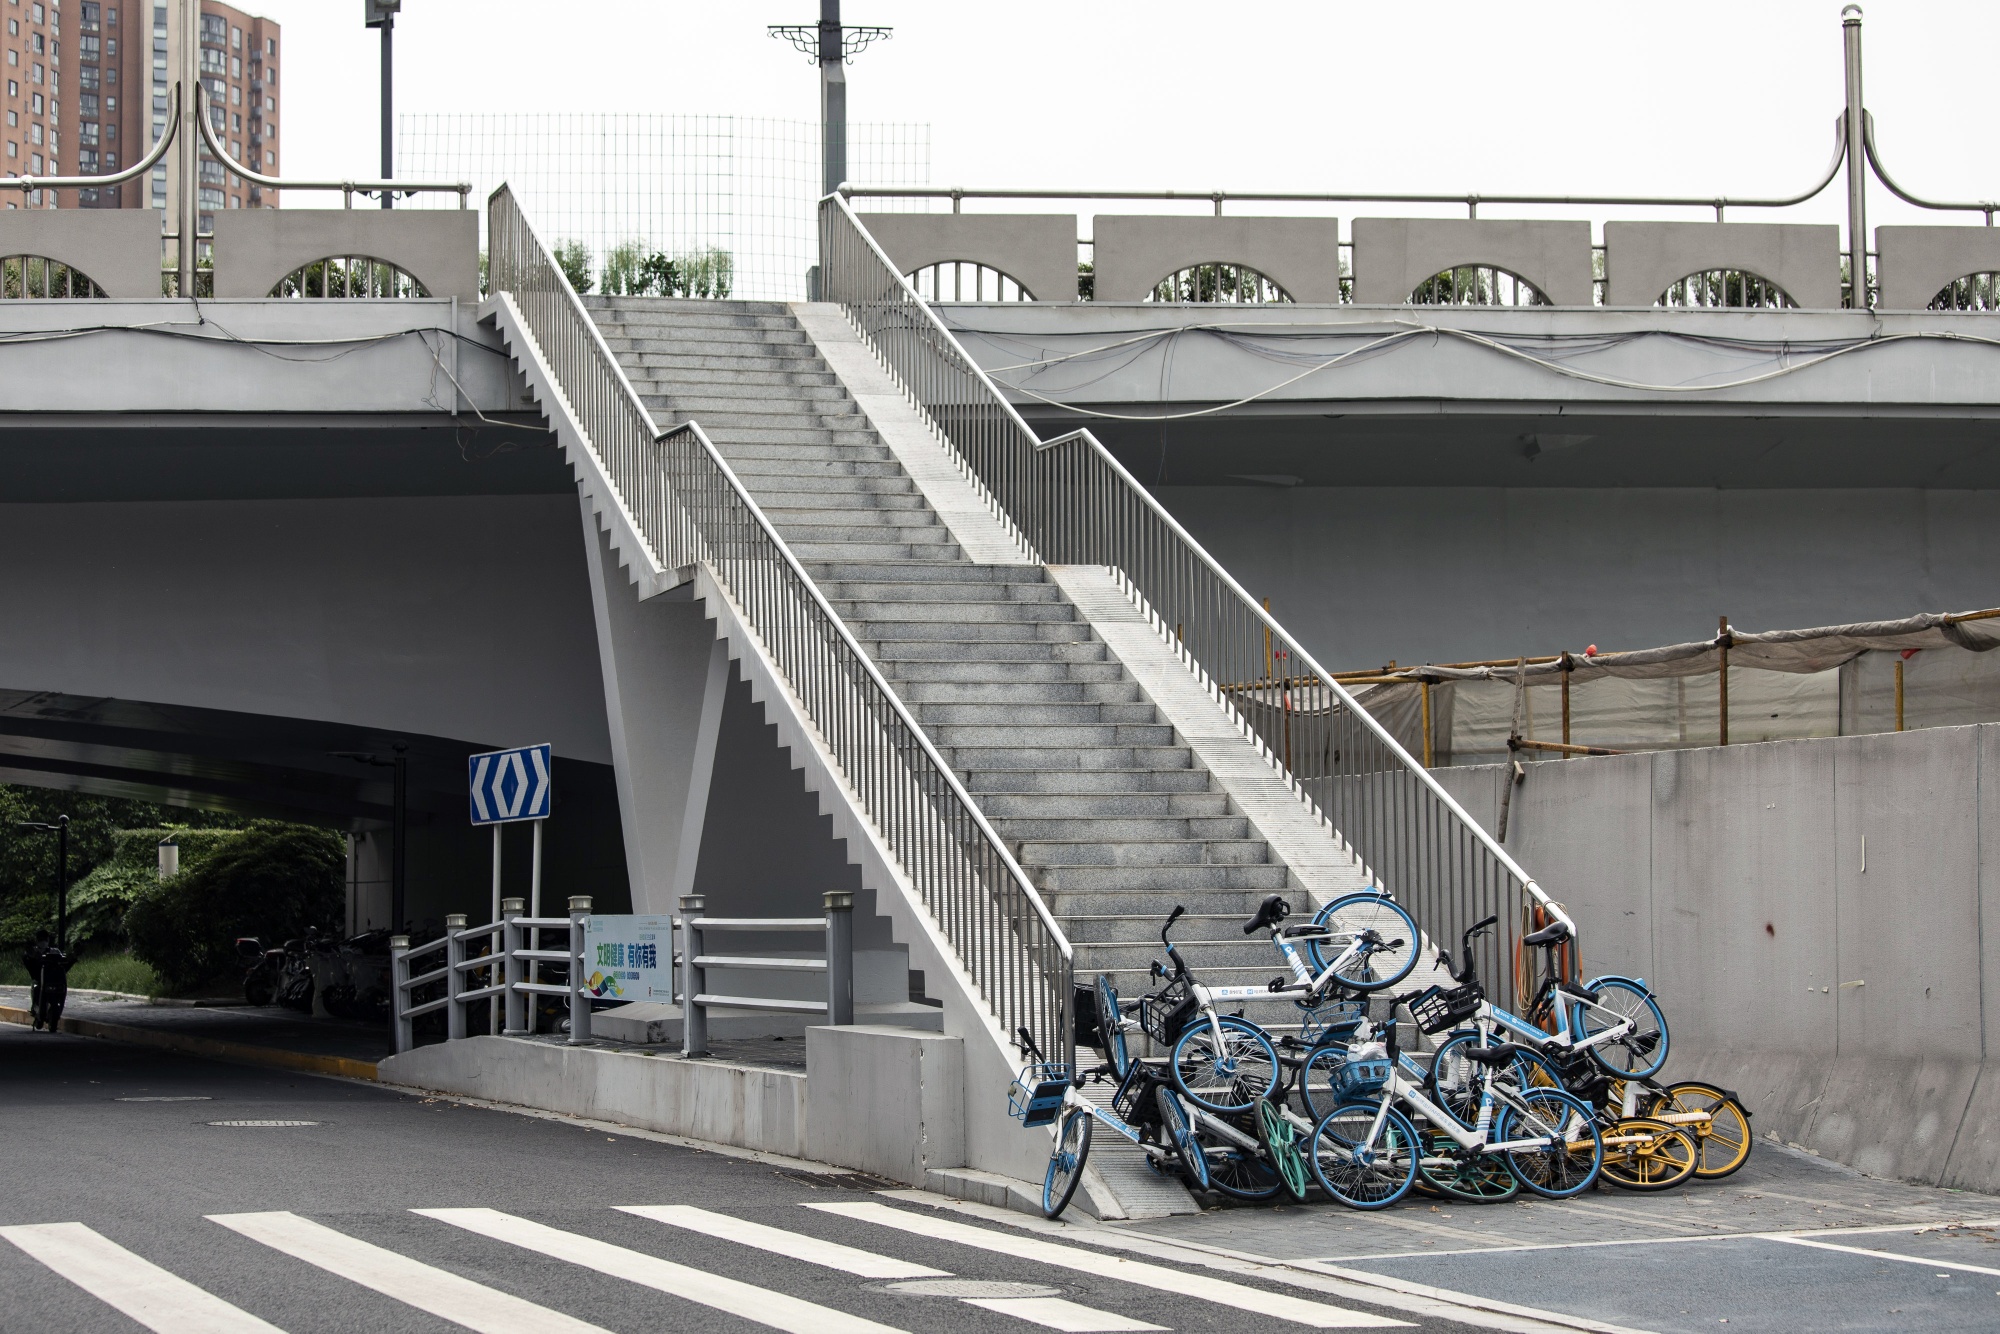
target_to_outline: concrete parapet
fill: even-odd
[[[1466,265],[1493,266],[1527,281],[1557,306],[1592,306],[1591,225],[1585,221],[1359,218],[1352,223],[1354,303],[1386,305],[1406,303],[1419,283],[1447,269]]]
[[[807,1031],[807,1156],[922,1187],[931,1170],[962,1167],[967,1159],[964,1040],[940,1034],[871,1025],[814,1026]]]
[[[67,209],[59,211],[9,208],[0,212],[0,256],[45,256],[90,277],[108,297],[123,299],[159,298],[162,294],[161,214],[151,209]]]
[[[1938,292],[1959,277],[1974,273],[2000,272],[2000,229],[1969,226],[1886,226],[1875,229],[1878,254],[1879,309],[1916,310],[1926,309]]]
[[[981,264],[1004,273],[1025,288],[1034,300],[1045,302],[1074,302],[1077,297],[1077,220],[1075,215],[977,214],[910,214],[856,215],[899,270],[906,275],[933,264],[956,261]]]
[[[1835,309],[1841,305],[1839,228],[1833,225],[1688,222],[1605,222],[1607,305],[1651,307],[1671,284],[1694,273],[1723,269],[1751,272],[1781,288],[1800,308]]]
[[[476,210],[260,209],[217,212],[215,219],[215,297],[265,297],[283,278],[304,266],[329,257],[362,256],[390,263],[415,278],[430,296],[478,299],[479,214]]]
[[[379,1082],[461,1095],[607,1121],[739,1147],[800,1157],[806,1156],[808,1111],[805,1074],[708,1060],[696,1061],[525,1039],[481,1036],[414,1049],[378,1063]]]
[[[1339,220],[1319,217],[1199,217],[1099,215],[1093,219],[1095,301],[1143,301],[1160,281],[1195,264],[1223,263],[1250,267],[1275,282],[1297,302],[1331,304],[1339,302]]]

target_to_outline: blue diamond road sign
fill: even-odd
[[[551,745],[545,744],[471,755],[468,760],[471,822],[474,826],[548,818],[551,798]]]

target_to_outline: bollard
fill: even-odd
[[[683,920],[682,1016],[683,1020],[683,1057],[704,1056],[708,1054],[705,1006],[696,999],[705,992],[705,969],[697,960],[704,952],[704,933],[700,920],[705,910],[705,896],[691,894],[680,897]]]
[[[569,1044],[576,1045],[589,1041],[591,1036],[591,998],[586,977],[585,942],[585,925],[592,908],[591,896],[571,896],[568,900],[570,927],[569,947],[570,963],[569,997],[570,1023]]]
[[[463,1005],[459,998],[464,989],[465,972],[460,966],[466,959],[464,939],[460,934],[468,924],[466,914],[448,914],[443,921],[447,942],[445,951],[447,1007],[447,1036],[450,1041],[467,1037],[467,1024]]]
[[[854,1020],[853,951],[853,893],[845,891],[829,891],[822,894],[826,915],[826,950],[829,993],[828,1006],[828,1023],[834,1025],[852,1025]]]
[[[524,972],[517,954],[523,947],[524,931],[515,923],[523,913],[523,899],[506,897],[502,901],[502,946],[503,954],[502,971],[507,987],[504,997],[504,1035],[521,1036],[529,1032],[526,1021],[531,997],[517,988]]]
[[[407,984],[409,975],[408,956],[410,941],[408,935],[392,935],[391,941],[392,1020],[394,1049],[399,1055],[414,1048],[413,1022],[405,1014],[409,1001]]]

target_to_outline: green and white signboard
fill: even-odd
[[[585,919],[583,974],[592,996],[605,1000],[671,1002],[675,993],[673,973],[673,934],[669,916],[627,915],[592,915]]]

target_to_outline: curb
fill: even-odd
[[[378,1080],[377,1064],[357,1059],[304,1053],[138,1027],[105,1023],[84,1018],[66,1017],[59,1022],[60,1031],[81,1036],[183,1052],[234,1063],[370,1081]],[[0,1005],[0,1022],[32,1027],[32,1014],[26,1010]]]

